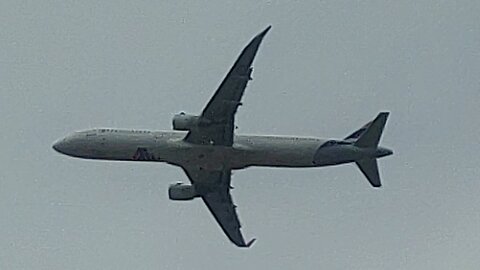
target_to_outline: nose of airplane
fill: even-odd
[[[56,151],[61,154],[68,155],[72,155],[74,152],[74,146],[70,137],[66,137],[66,138],[56,141],[52,146],[52,148]]]
[[[53,144],[52,147],[55,151],[60,152],[58,153],[66,154],[66,144],[67,144],[65,139],[61,139]]]

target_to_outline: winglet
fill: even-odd
[[[261,36],[267,35],[265,34],[270,30],[272,26],[270,24],[265,30],[260,33]]]
[[[259,44],[261,41],[269,31],[270,30],[272,26],[270,24],[268,27],[264,29],[264,30],[254,37],[250,44],[255,41],[259,43],[255,46],[259,46]]]
[[[252,245],[256,240],[256,238],[254,238],[250,240],[245,246],[247,248],[249,248],[251,245],[252,247]]]

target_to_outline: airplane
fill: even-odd
[[[53,149],[60,153],[77,158],[122,161],[162,162],[180,167],[190,180],[190,184],[178,183],[171,184],[168,189],[169,200],[186,201],[201,198],[229,240],[238,247],[250,247],[255,240],[245,241],[241,231],[241,227],[230,192],[232,171],[254,166],[283,167],[298,167],[302,168],[327,166],[348,163],[355,163],[373,187],[380,187],[381,183],[376,159],[393,154],[392,150],[378,146],[389,112],[380,112],[375,119],[343,139],[325,139],[309,137],[254,135],[235,135],[235,115],[248,82],[252,79],[252,62],[263,39],[272,26],[268,27],[252,39],[242,52],[212,97],[199,115],[192,115],[182,112],[174,116],[172,121],[173,131],[159,131],[100,128],[75,132],[54,143]]]

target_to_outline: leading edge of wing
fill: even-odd
[[[222,92],[225,92],[224,87],[223,87],[231,77],[231,75],[237,70],[235,69],[244,68],[245,74],[241,74],[246,78],[247,81],[251,79],[250,69],[257,52],[262,41],[265,36],[272,27],[270,24],[267,28],[253,38],[248,45],[244,48],[231,68],[216,91],[203,110],[202,115],[204,117],[210,118],[210,114],[214,113],[214,109],[212,113],[212,110],[216,99],[218,99],[222,94]],[[231,98],[240,99],[243,94],[243,88],[240,94],[239,92],[237,96]],[[234,100],[239,104],[241,100]],[[240,63],[244,61],[246,63]]]

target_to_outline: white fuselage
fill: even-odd
[[[315,138],[302,137],[241,135],[235,136],[233,147],[213,145],[200,145],[188,143],[183,140],[187,132],[159,131],[140,131],[109,129],[95,129],[86,131],[76,132],[59,141],[54,145],[54,149],[64,154],[80,158],[133,161],[148,161],[163,162],[184,167],[195,166],[212,170],[226,168],[239,169],[251,166],[296,167],[313,167],[339,164],[354,161],[366,156],[379,156],[375,150],[361,149],[345,142]],[[336,142],[334,146],[324,147],[326,142]]]

